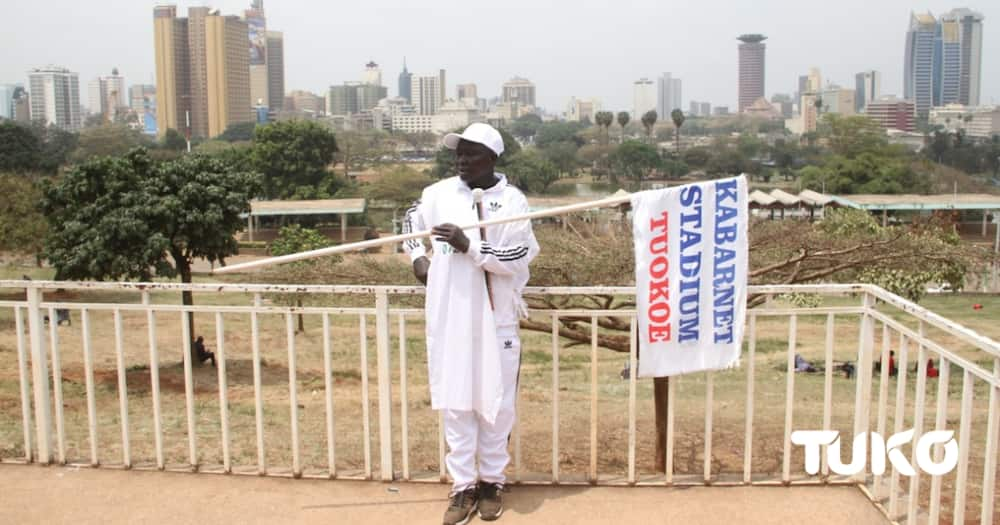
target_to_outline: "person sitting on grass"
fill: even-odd
[[[194,355],[200,364],[202,364],[207,360],[211,360],[212,367],[216,366],[215,356],[214,352],[206,350],[203,337],[199,335],[193,345]]]

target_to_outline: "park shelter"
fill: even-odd
[[[833,197],[836,202],[842,205],[867,210],[874,213],[881,210],[883,226],[888,224],[888,211],[905,211],[930,212],[950,210],[955,211],[982,211],[982,235],[986,236],[988,217],[991,213],[1000,213],[1000,195],[980,194],[967,194],[955,193],[951,194],[923,195],[907,194],[886,195],[882,194],[862,194]]]
[[[271,216],[290,216],[317,215],[340,216],[340,242],[346,242],[347,234],[347,215],[352,214],[357,214],[366,212],[366,199],[362,198],[352,199],[298,200],[251,201],[251,210],[247,217],[249,240],[253,241],[256,220],[260,217]]]

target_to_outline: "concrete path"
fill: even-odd
[[[446,487],[436,484],[298,480],[254,477],[12,465],[0,465],[0,523],[149,523],[194,524],[233,523],[416,524],[438,524],[446,506]],[[753,487],[637,488],[516,486],[504,496],[507,510],[497,523],[506,525],[525,524],[717,524],[789,523],[866,525],[888,523],[855,487]]]

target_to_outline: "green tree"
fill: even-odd
[[[365,186],[364,191],[366,198],[373,200],[388,201],[398,206],[406,206],[418,199],[421,195],[423,189],[433,183],[435,180],[406,166],[399,166],[386,173],[377,180]]]
[[[178,130],[171,128],[165,132],[161,142],[161,145],[164,149],[174,151],[185,151],[187,148],[187,142],[185,136],[181,134]]]
[[[316,230],[302,227],[298,224],[293,224],[281,228],[276,239],[269,244],[269,251],[272,256],[286,255],[323,248],[332,244],[329,239]],[[309,273],[316,266],[329,266],[339,263],[343,258],[339,255],[331,255],[324,258],[293,262],[285,266],[284,270],[293,274]],[[282,295],[281,300],[287,304],[294,304],[299,307],[303,307],[302,294]],[[298,332],[305,333],[304,316],[300,313],[298,317]]]
[[[301,120],[287,120],[256,127],[250,157],[255,170],[263,175],[263,192],[267,199],[285,199],[297,196],[301,198],[327,198],[336,192],[341,183],[328,169],[338,149],[336,137],[329,129],[313,121]]]
[[[255,128],[257,127],[257,122],[243,122],[239,123],[235,123],[226,128],[226,130],[215,139],[230,142],[237,142],[248,141],[253,140]]]
[[[864,153],[883,153],[888,143],[884,130],[873,120],[865,116],[844,116],[832,113],[822,116],[828,132],[829,147],[836,154],[850,158],[854,158]]]
[[[9,120],[0,122],[0,171],[22,172],[38,170],[42,157],[42,143],[38,136],[28,127]]]
[[[32,130],[40,140],[42,147],[42,154],[38,169],[43,172],[54,174],[58,172],[59,168],[67,164],[73,151],[77,148],[79,137],[77,133],[66,131],[53,125],[45,125],[36,121],[32,126]]]
[[[685,121],[685,117],[683,113],[680,109],[675,109],[671,111],[671,118],[674,124],[676,129],[675,138],[676,150],[679,155],[680,150],[679,146],[680,132],[681,127]]]
[[[655,110],[650,110],[643,114],[641,118],[642,125],[645,129],[648,143],[652,143],[652,132],[654,127],[657,120],[657,114]]]
[[[532,113],[528,113],[514,120],[511,124],[510,131],[514,136],[524,141],[529,141],[535,136],[542,124],[542,119],[536,114]]]
[[[612,112],[604,111],[600,111],[595,114],[595,123],[604,129],[604,143],[605,145],[609,143],[609,129],[614,121],[614,115]]]
[[[577,158],[578,145],[574,142],[564,141],[549,144],[545,149],[539,149],[544,158],[553,164],[558,171],[560,175],[566,174],[572,177],[579,166]]]
[[[41,206],[48,223],[49,231],[43,254],[56,269],[57,279],[129,279],[150,280],[155,276],[172,278],[179,276],[184,283],[192,282],[192,262],[197,258],[223,263],[225,258],[238,252],[234,234],[246,224],[240,214],[249,213],[251,199],[257,196],[260,187],[258,174],[236,171],[217,159],[197,154],[162,163],[155,163],[143,148],[138,148],[121,157],[101,157],[82,163],[45,188]],[[193,305],[191,292],[183,292],[183,305]],[[193,315],[187,319],[194,337]]]
[[[820,167],[808,166],[798,171],[802,187],[819,191],[838,194],[871,193],[899,194],[904,193],[928,193],[931,188],[931,182],[928,175],[916,172],[905,159],[895,159],[870,153],[863,153],[856,158],[849,158],[838,155],[828,157]]]
[[[4,197],[0,202],[0,250],[28,254],[39,254],[46,234],[46,226],[45,217],[38,211],[38,204],[41,197],[41,193],[36,183],[29,178],[8,173],[0,173],[0,192]]]
[[[662,169],[669,177],[674,179],[682,177],[690,172],[690,168],[683,160],[665,159],[663,161]]]
[[[624,144],[625,140],[626,127],[630,120],[630,116],[628,112],[622,111],[617,114],[617,123],[621,126],[622,130],[621,139],[621,143]]]
[[[655,147],[636,141],[626,141],[611,155],[610,160],[613,169],[621,173],[628,179],[634,180],[636,189],[641,189],[642,179],[652,171],[661,167],[662,160]]]
[[[70,156],[70,160],[77,163],[86,161],[94,157],[107,156],[120,156],[137,147],[152,145],[151,139],[141,132],[119,124],[108,124],[85,129],[80,132],[77,147]]]
[[[711,152],[706,148],[700,146],[686,149],[681,156],[682,160],[687,164],[695,168],[701,168],[706,166],[712,157]]]
[[[509,175],[516,181],[517,185],[527,192],[538,193],[545,193],[550,186],[560,178],[560,174],[558,168],[541,154],[537,148],[531,148],[522,151],[512,159],[507,168]]]
[[[584,141],[578,134],[584,129],[584,125],[579,122],[548,122],[539,126],[535,139],[535,145],[540,148],[547,148],[554,144],[570,142],[574,144],[578,147],[583,145]]]

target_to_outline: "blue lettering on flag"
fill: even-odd
[[[736,179],[715,183],[715,216],[713,237],[715,244],[713,262],[713,322],[715,343],[732,343],[734,336],[734,300],[735,294],[734,283],[736,275],[735,266],[735,245],[738,235],[738,203],[737,182]]]
[[[702,213],[702,188],[694,184],[681,190],[680,201],[682,206],[680,226],[680,284],[678,342],[699,342],[700,320],[700,298],[703,218]]]

